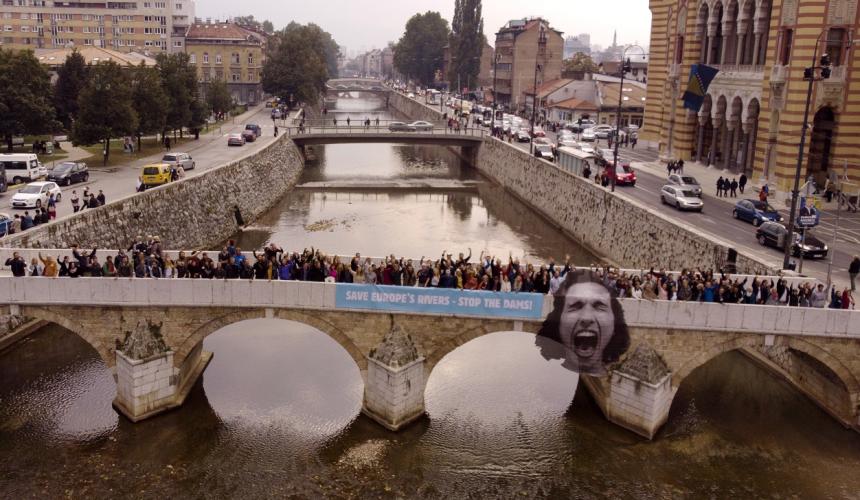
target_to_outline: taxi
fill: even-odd
[[[159,163],[157,164],[151,164],[143,166],[141,172],[141,183],[147,188],[153,187],[169,183],[171,180],[171,165],[166,163]]]

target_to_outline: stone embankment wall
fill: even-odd
[[[526,152],[494,139],[487,139],[480,148],[475,166],[483,174],[496,181],[546,217],[594,253],[622,266],[648,269],[653,266],[677,270],[685,268],[719,268],[726,261],[729,245],[664,217],[656,211],[630,200],[611,194],[608,190],[560,169],[549,163],[533,157]],[[736,257],[738,271],[761,274],[775,274],[775,270],[765,263],[740,254]]]
[[[79,214],[0,240],[0,246],[9,247],[64,248],[76,242],[84,248],[125,248],[138,236],[159,235],[165,248],[211,248],[227,238],[237,230],[236,207],[246,224],[271,207],[289,191],[298,180],[304,164],[300,151],[288,137],[282,136],[279,140],[252,155],[216,168],[198,176],[191,177],[121,199],[96,209],[86,210]]]
[[[389,101],[389,107],[395,111],[408,117],[412,120],[420,120],[427,121],[432,123],[441,121],[443,113],[436,108],[432,108],[418,101],[409,98],[399,92],[391,91]]]

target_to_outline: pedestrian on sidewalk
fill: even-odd
[[[165,135],[163,140],[164,146],[167,151],[170,151],[171,147],[171,141],[169,136]]]
[[[80,200],[77,195],[76,190],[73,190],[71,196],[71,203],[73,208],[73,212],[76,213],[80,210]]]
[[[683,175],[684,162],[683,159],[679,159],[676,165],[676,169],[677,173],[679,173]]]
[[[747,176],[743,173],[742,173],[739,179],[738,186],[741,194],[745,193],[744,192],[745,187],[747,183]]]
[[[346,119],[347,125],[349,128],[351,121],[351,120],[349,116]]]
[[[674,162],[671,161],[667,162],[667,177],[670,176],[671,176],[673,169],[673,163]]]
[[[633,134],[631,141],[631,150],[635,149],[635,147],[638,141],[638,136],[635,134]]]
[[[106,198],[102,190],[100,188],[97,198],[98,203],[99,201],[99,206],[103,206],[106,202]]]
[[[716,196],[718,197],[722,197],[724,192],[724,179],[720,176],[716,183]]]
[[[733,197],[737,197],[737,193],[738,183],[737,181],[734,177],[729,185],[730,189],[730,196]]]
[[[849,273],[851,288],[852,292],[856,290],[856,280],[859,273],[860,275],[860,256],[854,254],[854,257],[850,264],[848,269]]]
[[[759,192],[759,200],[763,202],[767,202],[767,199],[769,195],[769,188],[767,184],[763,185]]]

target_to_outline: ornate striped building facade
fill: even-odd
[[[805,180],[811,173],[820,185],[846,176],[853,185],[860,183],[860,83],[852,77],[858,54],[851,48],[858,24],[858,0],[650,0],[652,15],[650,66],[643,138],[658,146],[662,158],[682,159],[745,173],[756,181],[762,179],[784,190],[789,188],[795,174],[808,84],[803,78],[805,68],[813,65],[813,54],[829,53],[832,63],[831,77],[814,83],[801,176]],[[682,98],[693,63],[704,63],[719,69],[698,113],[683,108]]]

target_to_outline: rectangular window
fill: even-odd
[[[249,53],[248,56],[248,65],[253,65],[254,63],[254,57],[252,53]]]
[[[832,66],[839,66],[842,64],[843,54],[845,47],[846,32],[844,28],[831,28],[827,34],[826,47],[826,52],[830,57]]]
[[[196,54],[193,53],[189,55],[189,63],[194,64],[196,64]]]
[[[221,54],[216,54],[215,59],[215,64],[222,64],[222,58]]]
[[[209,62],[209,57],[208,53],[204,53],[203,56],[203,62],[204,64],[208,64]]]
[[[782,40],[781,49],[779,55],[779,64],[785,66],[789,65],[791,54],[793,39],[793,30],[789,29],[785,29],[782,33]]]

